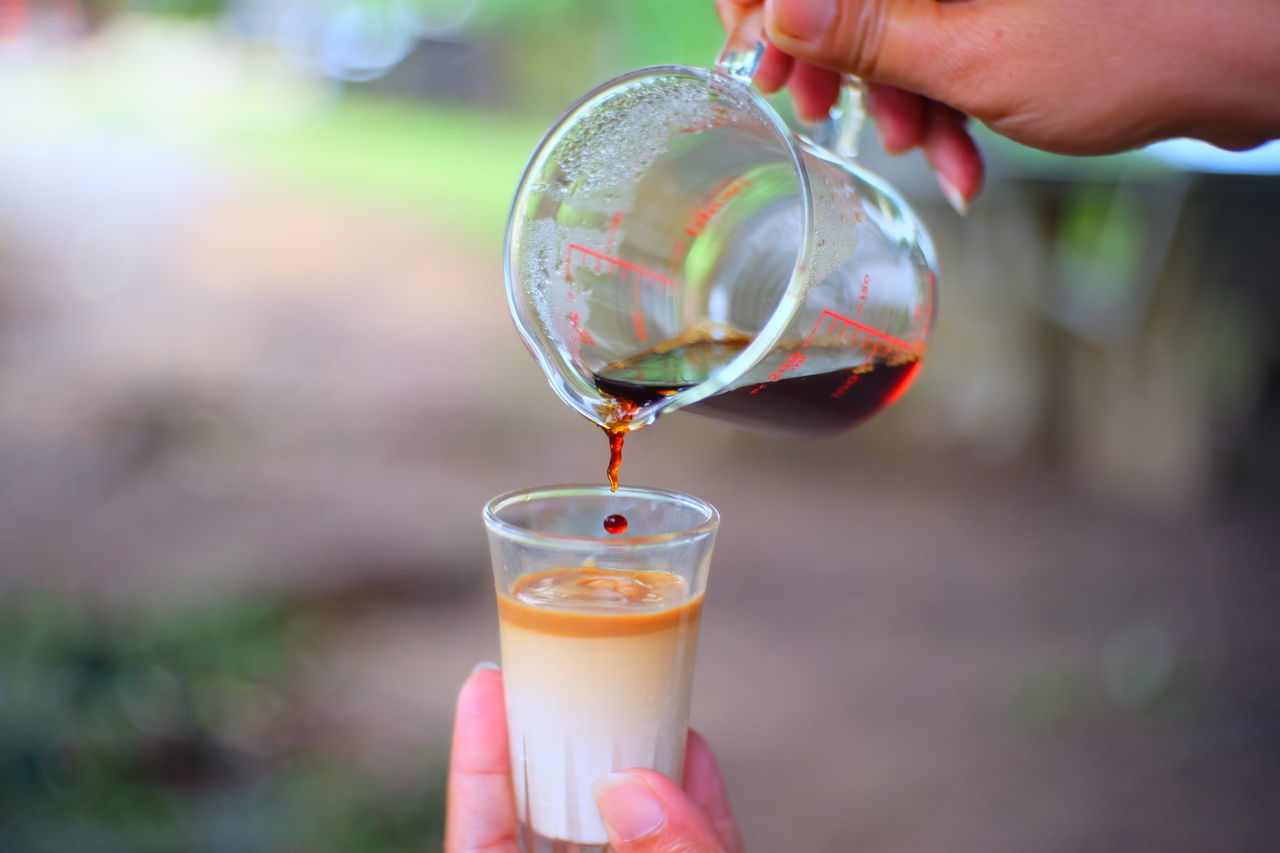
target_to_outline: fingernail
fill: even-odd
[[[500,666],[496,663],[489,661],[481,661],[474,666],[471,672],[471,676],[483,670],[500,670]]]
[[[967,215],[969,204],[960,191],[944,177],[939,174],[937,179],[943,194],[950,205],[959,215],[963,216]]]
[[[816,42],[829,30],[834,20],[835,6],[833,0],[773,0],[770,4],[772,23],[783,34],[797,41],[808,42]]]
[[[594,798],[607,826],[620,841],[631,841],[649,835],[665,824],[666,817],[661,804],[651,789],[643,781],[624,773],[611,773],[597,779],[592,788]]]

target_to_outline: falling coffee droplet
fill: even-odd
[[[620,534],[625,532],[628,526],[628,522],[624,515],[618,514],[613,514],[605,518],[603,524],[605,530],[611,534]]]

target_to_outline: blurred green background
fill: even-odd
[[[452,696],[473,662],[498,655],[480,507],[495,493],[545,482],[600,480],[605,442],[554,398],[513,332],[502,291],[502,237],[509,201],[528,153],[561,110],[595,84],[643,64],[710,63],[722,37],[709,0],[189,0],[5,2],[0,16],[0,851],[439,850]],[[1280,828],[1267,794],[1280,782],[1276,527],[1280,485],[1280,298],[1275,241],[1280,184],[1264,157],[1222,157],[1180,144],[1111,158],[1068,161],[983,136],[991,183],[966,220],[947,209],[918,154],[886,159],[867,135],[864,159],[902,189],[934,231],[942,267],[939,326],[922,380],[903,403],[847,436],[813,445],[765,440],[681,414],[630,440],[624,478],[708,497],[723,513],[693,716],[719,753],[751,850],[1262,850]]]

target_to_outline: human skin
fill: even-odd
[[[689,733],[682,787],[654,770],[634,769],[605,776],[595,784],[595,797],[609,832],[611,848],[620,853],[740,853],[742,847],[718,767],[706,742],[694,732]],[[449,773],[446,819],[445,853],[519,853],[517,820],[509,760],[502,674],[490,664],[478,665],[461,689],[457,703]]]
[[[1070,155],[1110,154],[1176,136],[1197,138],[1228,149],[1248,149],[1280,135],[1280,4],[1273,0],[1224,0],[1211,4],[1188,0],[953,0],[715,0],[720,17],[730,32],[747,16],[761,11],[769,47],[755,82],[767,93],[788,85],[803,117],[823,116],[834,100],[839,71],[859,76],[868,86],[867,108],[890,154],[922,147],[953,203],[971,201],[982,187],[981,157],[964,127],[967,115],[1012,140],[1043,150]]]

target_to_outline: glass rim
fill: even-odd
[[[488,501],[483,510],[483,518],[487,529],[508,539],[529,543],[548,543],[597,547],[629,547],[682,541],[713,533],[719,528],[720,514],[712,504],[697,497],[673,490],[640,486],[620,486],[616,492],[603,484],[559,484],[518,489],[501,494]],[[705,516],[703,521],[686,529],[647,536],[629,536],[605,533],[600,536],[579,536],[533,530],[500,518],[497,514],[510,506],[548,498],[571,496],[630,496],[649,499],[659,499],[693,508]]]

